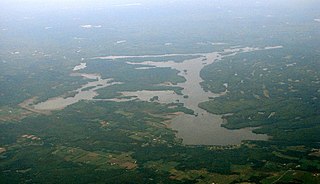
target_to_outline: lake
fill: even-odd
[[[184,61],[179,63],[171,61],[163,62],[157,62],[149,61],[138,63],[134,63],[128,62],[128,64],[138,65],[137,66],[140,70],[139,65],[148,65],[151,67],[169,67],[178,70],[180,75],[186,79],[186,82],[178,83],[177,86],[182,87],[182,91],[183,95],[178,95],[171,91],[149,91],[123,92],[122,94],[126,96],[137,96],[138,99],[145,101],[149,101],[154,96],[159,96],[159,103],[169,103],[178,101],[184,104],[185,107],[194,110],[196,115],[180,114],[173,119],[169,126],[171,128],[177,131],[177,136],[183,139],[183,144],[190,145],[226,145],[239,144],[244,140],[268,140],[269,136],[262,134],[256,134],[251,131],[255,128],[247,128],[236,130],[229,130],[220,126],[223,122],[221,115],[214,115],[198,107],[199,102],[207,101],[211,98],[217,97],[226,93],[216,94],[204,91],[200,84],[203,80],[200,76],[200,72],[203,67],[221,59],[223,57],[219,53],[213,52],[214,53],[200,54],[195,55],[202,55],[201,57]],[[225,52],[231,52],[232,56],[238,52],[246,52],[259,50],[255,48],[245,48],[243,49],[234,49],[236,50],[229,49]],[[185,95],[189,96],[187,98],[183,97]]]
[[[214,115],[198,107],[198,103],[223,95],[229,91],[226,91],[220,94],[216,94],[204,91],[200,84],[203,80],[200,76],[200,72],[205,66],[218,61],[225,57],[231,56],[243,52],[252,52],[260,50],[276,49],[283,48],[280,46],[274,46],[276,47],[254,48],[247,47],[241,48],[233,48],[227,49],[220,53],[216,52],[208,53],[184,54],[188,55],[200,56],[193,59],[189,59],[182,62],[166,61],[162,62],[146,61],[138,63],[128,62],[126,64],[136,65],[135,69],[142,70],[146,70],[157,67],[169,67],[179,71],[178,75],[184,77],[187,81],[174,85],[182,88],[183,95],[179,95],[172,91],[149,91],[145,90],[139,91],[125,91],[121,92],[123,96],[132,97],[128,99],[93,99],[104,101],[125,101],[138,99],[144,101],[150,101],[150,98],[157,96],[159,97],[158,103],[167,103],[178,102],[183,103],[185,107],[193,110],[196,115],[191,115],[182,113],[173,118],[169,127],[177,131],[177,136],[183,140],[183,144],[190,145],[228,145],[239,144],[244,140],[268,140],[269,136],[262,134],[256,134],[251,131],[255,128],[247,128],[236,130],[231,130],[221,127],[223,120],[221,115]],[[82,100],[91,100],[98,95],[95,90],[120,83],[111,82],[113,79],[103,79],[97,74],[72,73],[75,75],[80,75],[85,78],[94,80],[76,90],[77,94],[73,97],[64,98],[60,97],[53,98],[35,105],[34,108],[38,110],[58,110]],[[171,56],[178,56],[183,54],[166,54],[164,55],[127,56],[115,56],[97,57],[92,59],[106,59],[139,58],[151,58]],[[86,64],[82,63],[75,67],[74,71],[80,70],[86,67]],[[160,84],[174,86],[170,83]],[[86,88],[89,90],[84,90]]]

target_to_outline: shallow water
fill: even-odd
[[[211,114],[202,109],[198,108],[198,103],[206,101],[211,97],[216,97],[224,94],[216,94],[209,92],[205,92],[199,84],[203,81],[200,76],[200,72],[204,66],[205,66],[222,58],[218,53],[210,53],[208,54],[201,54],[204,56],[194,59],[186,60],[180,63],[176,63],[171,61],[165,62],[154,62],[150,61],[138,63],[127,63],[136,65],[139,64],[147,65],[157,67],[169,67],[178,70],[181,76],[185,77],[186,82],[176,85],[183,88],[182,93],[189,96],[185,99],[182,95],[178,95],[171,91],[147,91],[127,92],[123,92],[123,95],[128,96],[137,96],[138,99],[148,101],[154,96],[159,96],[159,103],[169,103],[177,101],[184,103],[184,106],[195,111],[197,115],[181,114],[174,118],[169,126],[174,130],[177,130],[177,136],[183,139],[183,143],[187,145],[223,145],[238,144],[245,140],[268,140],[268,135],[256,134],[252,132],[253,128],[248,128],[237,130],[231,130],[221,127],[222,119],[220,115]],[[246,48],[245,51],[250,50]],[[228,50],[229,52],[233,50]]]
[[[98,95],[95,90],[119,83],[110,83],[110,79],[102,79],[98,74],[85,74],[75,73],[72,75],[80,75],[88,79],[96,80],[89,83],[76,90],[77,94],[73,97],[65,98],[61,97],[53,98],[41,103],[35,105],[34,108],[38,110],[51,110],[62,109],[67,106],[82,100],[113,101],[128,101],[134,99],[139,99],[144,101],[148,101],[155,96],[159,96],[159,103],[164,103],[181,102],[186,107],[195,111],[195,115],[180,114],[171,120],[170,128],[177,131],[177,136],[183,139],[183,143],[187,145],[223,145],[238,144],[245,140],[267,140],[269,136],[261,134],[256,134],[251,131],[255,128],[248,128],[237,130],[231,130],[221,127],[222,122],[222,116],[211,114],[197,106],[201,102],[208,101],[209,98],[217,97],[226,93],[216,94],[209,92],[205,92],[199,84],[203,81],[200,76],[200,72],[204,66],[208,65],[225,57],[234,55],[240,52],[251,52],[259,50],[278,49],[283,46],[274,46],[276,47],[254,48],[248,48],[250,47],[227,49],[223,52],[229,54],[223,56],[219,53],[215,52],[211,53],[189,54],[186,55],[195,55],[200,57],[177,63],[172,61],[160,62],[147,61],[139,63],[133,63],[127,62],[127,64],[137,65],[136,69],[143,69],[145,70],[156,67],[169,67],[179,71],[179,75],[183,76],[187,81],[176,85],[183,88],[183,95],[179,95],[172,91],[147,91],[147,90],[131,92],[122,92],[123,96],[132,97],[131,99],[92,99]],[[107,59],[156,57],[183,55],[181,54],[168,54],[164,55],[127,56],[116,56],[98,57],[94,59]],[[74,68],[81,69],[87,65],[81,64]],[[88,87],[94,87],[86,91],[81,90]],[[173,86],[172,84],[158,84]]]
[[[78,93],[74,97],[62,98],[64,97],[59,97],[48,99],[47,101],[39,103],[35,105],[34,104],[34,109],[39,110],[55,110],[62,109],[68,106],[78,102],[81,100],[93,100],[94,97],[98,95],[98,93],[96,93],[96,90],[102,88],[112,85],[116,84],[118,83],[113,83],[109,82],[113,79],[101,79],[100,75],[92,74],[78,74],[85,78],[90,79],[95,79],[96,81],[89,82],[80,88],[74,91]],[[81,90],[89,87],[93,87],[92,88],[88,90],[83,91]]]

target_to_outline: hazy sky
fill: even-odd
[[[11,9],[28,9],[32,8],[37,9],[47,9],[68,8],[85,8],[110,6],[120,4],[130,4],[138,2],[139,4],[139,0],[135,1],[125,0],[116,1],[118,0],[0,0],[0,4],[2,8]]]
[[[53,7],[62,6],[71,6],[75,7],[84,6],[109,5],[124,5],[147,4],[168,3],[177,2],[175,3],[184,2],[194,3],[197,4],[206,2],[209,3],[219,3],[223,2],[223,3],[239,5],[244,4],[253,3],[257,3],[262,2],[260,3],[277,4],[287,4],[288,6],[295,5],[306,5],[315,3],[319,0],[0,0],[0,4],[9,6],[22,6],[20,5],[29,6],[45,6],[49,7],[49,6]]]
[[[164,4],[168,4],[173,3],[177,4],[181,3],[194,4],[222,4],[242,7],[242,6],[246,7],[246,5],[260,4],[264,5],[285,6],[296,6],[298,7],[309,6],[320,1],[318,0],[1,0],[0,3],[2,9],[15,8],[43,8],[47,9],[62,8],[86,8],[100,7],[124,6],[150,5]]]

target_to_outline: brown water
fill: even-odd
[[[200,72],[204,66],[208,65],[225,57],[235,55],[240,52],[251,52],[259,50],[276,49],[282,48],[282,46],[274,46],[276,47],[254,48],[248,48],[250,47],[227,49],[223,52],[229,55],[222,55],[216,52],[200,54],[185,54],[188,55],[195,55],[200,57],[188,60],[178,63],[172,61],[162,62],[157,62],[149,61],[138,63],[132,63],[128,62],[128,64],[137,65],[137,69],[148,69],[156,67],[169,67],[178,70],[180,75],[186,79],[186,82],[175,85],[183,88],[182,93],[189,96],[185,99],[182,95],[178,95],[172,91],[149,91],[121,92],[125,96],[136,96],[136,98],[128,99],[101,99],[101,101],[126,101],[134,99],[139,99],[145,101],[149,101],[154,96],[159,96],[159,103],[170,103],[179,101],[186,107],[193,110],[197,116],[185,114],[181,114],[172,119],[170,126],[173,130],[177,130],[177,136],[183,139],[183,143],[187,145],[223,145],[238,144],[245,140],[267,140],[269,136],[261,134],[256,134],[252,132],[253,128],[248,128],[237,130],[229,130],[221,127],[222,119],[220,115],[211,114],[198,107],[199,102],[208,101],[209,97],[217,97],[226,93],[216,94],[209,92],[205,92],[199,84],[203,81],[200,76]],[[76,90],[77,94],[73,97],[65,98],[61,97],[53,98],[41,103],[35,105],[34,108],[38,110],[49,110],[62,109],[67,106],[75,103],[81,100],[91,100],[98,95],[95,90],[119,83],[110,83],[111,79],[101,79],[100,75],[92,74],[77,74],[89,79],[97,79],[87,84]],[[184,55],[182,54],[167,54],[165,55],[126,56],[116,56],[98,57],[94,59],[138,58],[172,56]],[[86,92],[81,90],[88,87],[94,87]],[[81,64],[75,69],[82,69],[85,65]],[[161,85],[168,85],[173,86],[172,84],[158,84]],[[138,65],[149,65],[141,67]]]
[[[74,97],[62,98],[64,97],[59,97],[48,99],[47,101],[39,103],[35,105],[34,104],[34,109],[39,110],[55,110],[62,109],[69,105],[71,105],[80,101],[81,100],[93,100],[93,98],[99,94],[95,91],[99,89],[119,83],[109,82],[113,79],[102,79],[99,75],[95,74],[73,74],[76,75],[80,75],[85,78],[89,79],[93,79],[96,81],[89,82],[80,88],[74,91],[78,93]],[[88,90],[83,91],[81,90],[89,87],[93,87],[92,88]]]
[[[154,96],[159,96],[159,103],[170,103],[179,100],[179,102],[184,103],[184,106],[195,111],[196,116],[194,115],[183,114],[179,115],[173,119],[169,127],[177,131],[177,136],[183,139],[183,143],[189,145],[221,145],[238,144],[245,140],[268,140],[268,135],[256,134],[252,132],[253,128],[248,128],[237,130],[229,130],[221,127],[222,119],[220,115],[211,114],[198,107],[199,102],[209,101],[209,97],[216,97],[224,94],[216,94],[209,92],[205,92],[199,84],[203,81],[200,76],[200,72],[203,67],[216,61],[223,57],[217,53],[210,53],[208,54],[200,54],[202,57],[183,61],[185,62],[177,63],[172,61],[164,62],[156,62],[150,61],[138,63],[132,63],[128,62],[128,64],[135,64],[133,65],[141,64],[156,67],[169,67],[178,70],[180,75],[186,79],[186,82],[176,85],[183,88],[182,93],[189,96],[185,99],[182,95],[178,95],[171,91],[147,91],[127,92],[123,92],[123,95],[128,96],[137,96],[138,99],[148,101]],[[250,51],[249,47],[242,50],[242,51]],[[233,50],[227,50],[227,52],[236,52]],[[236,49],[237,52],[241,51],[240,49]]]

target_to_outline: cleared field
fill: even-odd
[[[87,164],[96,166],[97,171],[98,170],[106,170],[114,168],[114,169],[119,168],[130,169],[128,170],[135,169],[137,166],[136,161],[131,157],[131,153],[114,153],[92,152],[88,151],[78,148],[68,147],[62,146],[58,146],[56,150],[57,151],[52,152],[53,155],[56,155],[64,159],[64,160],[72,162],[77,163]]]

